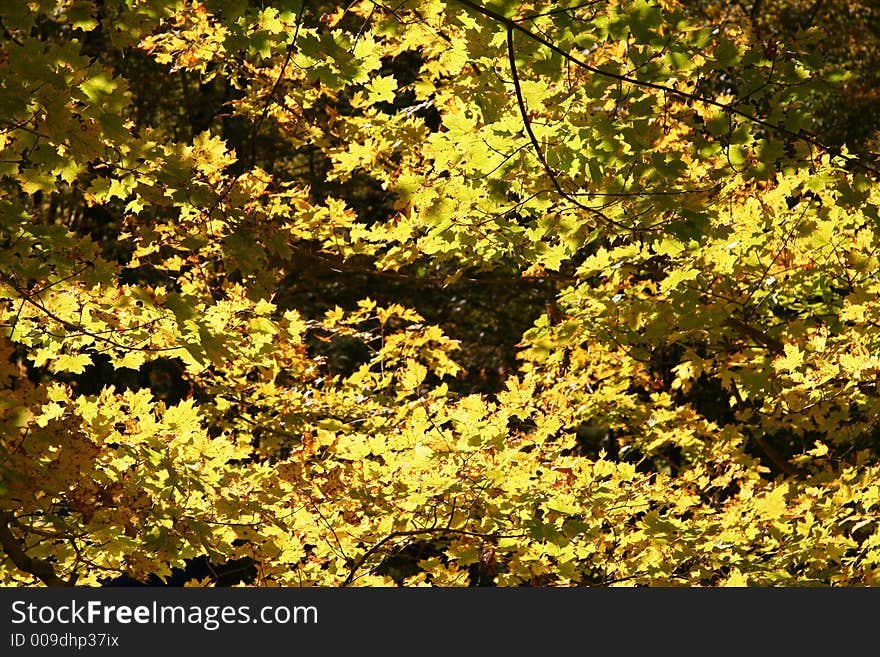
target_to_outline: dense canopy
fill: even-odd
[[[294,0],[48,0],[6,3],[0,27],[0,585],[102,585],[120,580],[273,586],[569,586],[874,585],[880,582],[880,262],[879,168],[871,154],[880,115],[873,97],[880,15],[871,1],[753,2],[646,0],[543,1],[409,0],[341,4]],[[848,24],[859,39],[832,30]]]

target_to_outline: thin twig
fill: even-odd
[[[539,161],[554,187],[559,194],[577,206],[599,217],[604,223],[615,226],[620,227],[617,223],[595,208],[587,206],[571,196],[563,189],[555,173],[546,160],[541,147],[533,131],[522,93],[516,64],[513,37],[515,24],[511,22],[508,26],[507,37],[508,57],[517,101],[523,124]]]

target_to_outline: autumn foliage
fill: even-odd
[[[194,0],[7,2],[0,35],[0,585],[99,585],[119,578],[165,578],[201,557],[211,567],[189,584],[214,585],[225,563],[247,564],[241,583],[265,586],[877,585],[880,581],[880,315],[878,171],[860,147],[828,141],[816,129],[829,84],[817,59],[822,27],[798,30],[796,46],[768,38],[745,18],[711,23],[673,0],[598,0],[572,3],[409,0],[392,4]]]

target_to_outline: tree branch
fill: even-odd
[[[72,586],[72,581],[65,581],[56,574],[53,566],[45,560],[35,559],[28,556],[10,530],[9,525],[15,520],[12,512],[1,512],[0,517],[0,546],[8,557],[19,570],[31,574],[48,586]]]
[[[384,545],[390,541],[397,538],[427,535],[439,535],[448,534],[473,537],[494,540],[501,538],[509,538],[520,537],[520,535],[505,535],[494,533],[489,534],[441,527],[439,528],[429,528],[414,530],[405,530],[392,532],[383,538],[375,544],[356,560],[348,575],[341,585],[343,587],[349,586],[354,579],[357,572],[369,558],[377,552]]]
[[[880,169],[870,166],[858,157],[842,154],[838,148],[824,144],[816,137],[802,130],[794,131],[755,116],[733,106],[706,97],[691,93],[663,84],[640,80],[624,75],[602,70],[593,66],[564,50],[548,39],[526,28],[514,20],[469,0],[454,0],[460,4],[506,27],[509,31],[516,30],[548,48],[576,66],[597,75],[642,88],[648,88],[663,92],[680,99],[717,108],[729,114],[738,116],[752,123],[811,145],[825,153],[842,159],[851,165],[880,176]]]
[[[523,97],[520,84],[515,57],[513,38],[514,33],[513,22],[508,24],[507,35],[507,41],[508,57],[517,101],[524,127],[539,161],[553,186],[560,195],[580,208],[598,216],[605,224],[621,227],[600,211],[594,208],[585,205],[564,191],[555,173],[547,162],[540,145],[533,131]]]

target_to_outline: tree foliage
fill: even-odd
[[[815,57],[822,29],[800,30],[796,47],[767,39],[752,21],[712,21],[673,0],[595,0],[570,4],[468,0],[334,3],[196,0],[58,0],[12,4],[0,28],[0,542],[0,583],[98,585],[121,576],[166,578],[195,559],[252,565],[249,583],[270,586],[874,585],[880,577],[880,393],[877,171],[863,146],[829,138],[821,123],[829,69]]]

